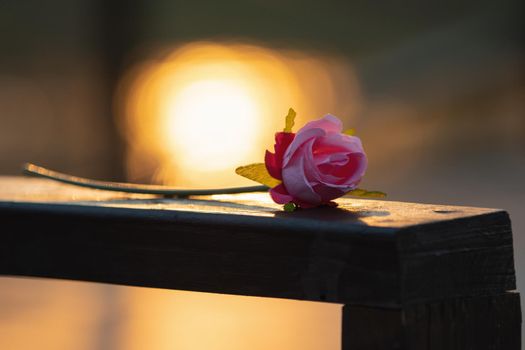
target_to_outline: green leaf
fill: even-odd
[[[294,202],[290,202],[286,204],[283,207],[284,211],[289,212],[294,212],[297,208],[297,207]]]
[[[383,198],[387,196],[386,193],[379,191],[370,191],[363,189],[357,188],[355,189],[350,191],[346,193],[348,195],[360,197],[369,198]]]
[[[282,182],[274,178],[269,174],[264,163],[256,163],[243,166],[239,167],[234,171],[239,175],[272,188],[280,184]]]
[[[291,108],[290,107],[287,115],[285,118],[285,127],[283,130],[283,132],[287,133],[291,133],[295,122],[296,112]]]
[[[353,128],[349,128],[351,129],[348,129],[344,131],[343,130],[343,134],[350,136],[356,135],[355,134],[355,129]]]

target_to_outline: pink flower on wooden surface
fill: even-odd
[[[272,177],[283,182],[271,189],[270,194],[275,203],[286,204],[292,202],[301,207],[306,208],[327,204],[357,187],[367,168],[367,160],[360,138],[342,133],[342,122],[336,117],[329,114],[322,118],[308,123],[295,134],[288,132],[280,132],[276,133],[275,153],[266,152],[265,161],[266,168]]]

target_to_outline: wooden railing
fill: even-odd
[[[516,292],[511,226],[507,213],[501,210],[341,198],[339,207],[283,212],[263,194],[227,195],[186,199],[172,199],[143,195],[133,195],[77,188],[40,179],[0,178],[0,274],[83,280],[127,285],[328,302],[343,304],[343,349],[415,349],[419,350],[520,349],[521,314],[519,296]]]

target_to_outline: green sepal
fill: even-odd
[[[346,195],[357,196],[355,197],[374,198],[383,198],[387,196],[386,193],[379,191],[370,191],[363,189],[357,188],[355,189],[350,191],[346,193]]]
[[[355,134],[355,129],[353,128],[349,128],[351,129],[348,129],[344,131],[343,130],[343,134],[350,136],[354,136]]]
[[[297,209],[297,205],[291,201],[283,206],[284,211],[289,212],[293,212]]]
[[[236,168],[235,172],[239,175],[266,186],[272,188],[280,184],[281,181],[272,177],[268,172],[264,163],[256,163]]]
[[[285,118],[285,127],[283,130],[283,132],[287,133],[291,133],[292,131],[292,129],[295,123],[296,112],[292,109],[294,108],[289,108],[289,110],[287,115]]]

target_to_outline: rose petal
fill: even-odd
[[[284,154],[283,161],[282,165],[283,169],[288,165],[288,163],[295,152],[307,141],[311,139],[325,135],[325,132],[321,129],[311,129],[300,133],[301,134],[297,133],[296,136],[289,146]]]
[[[266,150],[265,157],[265,164],[267,169],[271,176],[277,179],[282,180],[282,167],[284,154],[295,137],[294,133],[279,132],[275,134],[275,142],[274,149],[275,153],[272,153]]]
[[[342,122],[336,117],[330,114],[327,114],[322,118],[318,120],[312,121],[308,123],[302,128],[298,132],[298,134],[307,130],[314,129],[321,129],[328,133],[337,133],[339,134],[342,130]]]
[[[321,198],[313,189],[308,180],[304,171],[304,157],[298,152],[297,156],[291,158],[287,165],[283,169],[283,181],[288,193],[299,200],[315,206],[321,203]]]
[[[320,167],[324,165],[328,165],[332,166],[336,165],[341,166],[345,165],[348,161],[349,151],[344,151],[346,152],[342,152],[330,154],[314,154],[314,161],[317,166]]]
[[[269,191],[270,195],[274,202],[278,203],[279,204],[286,204],[293,201],[293,198],[288,192],[283,184],[281,184],[275,187],[274,187]]]
[[[312,152],[313,146],[315,140],[311,140],[305,144],[304,149],[309,150],[304,152],[303,151],[304,163],[304,167],[306,178],[310,181],[310,185],[314,186],[315,185],[320,183],[329,186],[340,188],[344,188],[347,186],[345,184],[339,185],[344,179],[328,174],[323,174],[320,170],[316,165],[315,161],[315,157]]]
[[[363,147],[361,141],[358,137],[340,134],[328,134],[324,137],[317,140],[316,147],[316,154],[340,152],[344,150],[351,152],[364,152]]]
[[[265,165],[268,172],[273,178],[280,180],[282,180],[281,171],[281,167],[278,163],[276,155],[272,153],[267,150],[265,154]]]
[[[344,183],[350,186],[356,186],[361,180],[365,173],[367,166],[367,156],[363,153],[351,153],[350,156],[350,161],[347,169],[344,170],[348,172],[344,175],[346,179]]]
[[[334,188],[323,184],[319,184],[315,186],[314,185],[314,190],[319,194],[320,194],[322,201],[323,204],[340,197],[346,193],[347,191],[343,190],[339,188]]]

